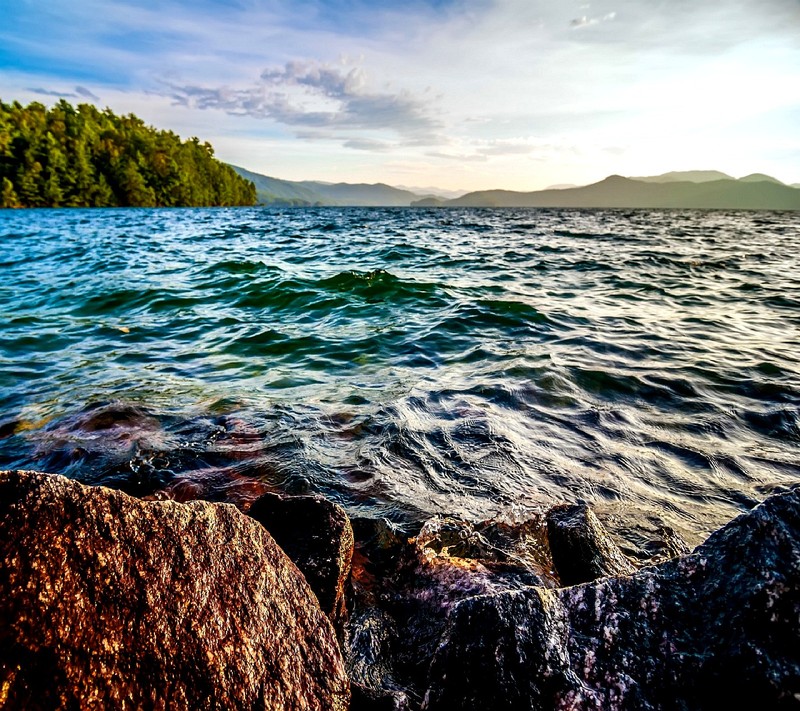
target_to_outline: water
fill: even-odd
[[[382,516],[410,529],[434,513],[450,513],[476,520],[499,516],[517,519],[556,502],[588,499],[617,533],[635,544],[644,529],[667,523],[697,544],[708,532],[769,494],[800,479],[800,233],[796,214],[684,211],[322,209],[256,209],[3,211],[0,215],[0,466],[44,469],[146,495],[240,501],[267,489],[321,492],[342,502],[353,515]]]

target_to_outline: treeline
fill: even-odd
[[[195,138],[183,141],[176,134],[146,126],[142,120],[133,115],[117,116],[109,109],[101,110],[84,103],[75,107],[62,99],[50,109],[36,102],[24,107],[17,102],[6,104],[0,101],[0,207],[100,207],[133,206],[149,207],[253,205],[256,200],[255,186],[235,173],[229,166],[215,159],[212,146]]]

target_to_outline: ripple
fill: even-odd
[[[239,501],[266,487],[323,492],[353,509],[410,526],[437,512],[476,518],[523,515],[556,501],[591,500],[633,541],[641,517],[671,525],[693,542],[753,501],[797,480],[800,448],[799,229],[790,213],[598,210],[432,210],[311,208],[292,210],[138,210],[2,211],[0,233],[5,248],[0,267],[0,465],[50,469],[136,493]]]

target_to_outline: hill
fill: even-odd
[[[118,116],[108,109],[101,111],[89,104],[72,105],[62,99],[50,109],[36,102],[24,107],[17,102],[6,104],[0,101],[0,207],[105,207],[128,206],[155,207],[237,205],[253,205],[256,197],[254,185],[243,179],[228,166],[214,158],[213,147],[194,138],[184,141],[172,132],[155,130],[134,115]]]
[[[361,184],[339,183],[332,184],[310,181],[304,181],[298,184],[314,191],[331,204],[346,206],[409,206],[413,200],[419,200],[422,196],[412,192],[392,187],[383,183],[371,184]]]
[[[644,182],[664,183],[671,182],[692,182],[696,183],[709,182],[720,180],[733,180],[735,179],[731,176],[719,171],[712,170],[710,171],[674,171],[655,176],[639,177],[632,177],[629,179]]]
[[[302,206],[408,206],[426,196],[404,189],[396,188],[382,183],[372,184],[328,183],[317,181],[289,181],[266,176],[233,165],[229,166],[243,177],[253,182],[256,188],[258,204],[267,205]]]
[[[320,194],[309,188],[304,187],[301,183],[274,178],[250,171],[234,165],[229,166],[240,176],[252,182],[256,189],[256,196],[258,204],[293,206],[307,206],[331,204]]]
[[[728,179],[697,183],[688,181],[659,183],[634,180],[618,176],[611,176],[601,182],[579,188],[530,192],[519,192],[496,190],[474,192],[457,199],[442,202],[442,206],[499,207],[563,207],[586,208],[680,208],[800,210],[800,190],[768,181],[751,182]]]
[[[767,182],[774,183],[779,185],[783,185],[785,184],[771,176],[760,173],[755,173],[743,177],[738,180],[745,182]]]

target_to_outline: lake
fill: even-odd
[[[355,515],[383,516],[409,532],[433,514],[519,520],[556,502],[588,500],[615,533],[635,548],[659,525],[670,525],[695,544],[730,518],[800,477],[800,224],[794,213],[521,209],[234,209],[0,210],[0,467],[42,469],[144,495],[239,501],[266,488],[330,495]]]

